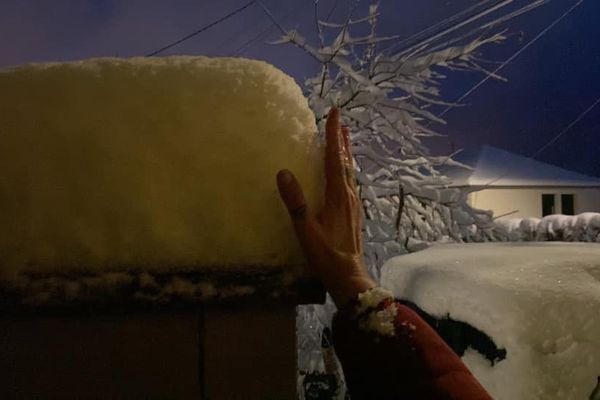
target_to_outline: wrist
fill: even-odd
[[[331,290],[330,293],[338,309],[342,309],[356,300],[360,294],[378,286],[376,282],[366,273],[356,276],[348,277],[342,282],[338,282],[335,289]]]

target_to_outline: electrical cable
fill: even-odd
[[[253,0],[236,9],[231,12],[207,25],[206,25],[195,31],[175,41],[156,50],[146,54],[146,57],[151,57],[159,54],[186,41],[199,34],[209,29],[230,18],[246,9],[252,5],[256,3],[257,0]]]
[[[582,4],[584,0],[578,0],[576,4],[575,4],[562,14],[533,38],[506,60],[502,63],[494,70],[466,92],[459,98],[452,103],[458,104],[481,86],[511,62],[537,41],[555,26],[565,18],[581,4]],[[456,105],[450,105],[439,114],[436,116],[440,117],[444,116],[447,112],[456,107]]]
[[[503,0],[466,19],[439,32],[428,38],[409,47],[394,55],[394,57],[398,57],[398,56],[411,53],[420,48],[424,47],[449,34],[465,26],[467,26],[478,19],[482,18],[512,3],[514,0]]]
[[[552,145],[582,119],[595,107],[600,103],[600,98],[599,96],[591,106],[590,106],[578,116],[570,123],[560,132],[556,135],[549,141],[535,152],[530,158],[534,159],[545,150]]]
[[[410,36],[409,37],[389,46],[382,51],[384,52],[388,52],[388,54],[397,48],[404,45],[416,40],[421,40],[421,38],[439,29],[446,29],[446,25],[447,26],[457,20],[485,5],[494,0],[484,0],[463,10],[449,17]]]
[[[562,130],[556,135],[547,142],[528,158],[534,159],[546,149],[556,142],[556,141],[566,133],[582,119],[598,104],[600,103],[600,96],[590,106],[581,113]],[[508,174],[508,167],[503,174],[485,184],[484,187],[487,187],[501,179]]]
[[[242,44],[235,50],[229,53],[228,56],[238,56],[243,52],[251,45],[255,42],[265,37],[277,26],[271,20],[271,23],[266,27],[259,32],[253,37],[248,40]],[[285,20],[296,11],[297,7],[292,7],[287,13],[283,15],[282,20],[286,21]]]

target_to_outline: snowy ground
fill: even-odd
[[[596,384],[600,371],[600,245],[591,243],[530,242],[526,243],[499,243],[439,245],[420,252],[393,258],[383,267],[382,284],[392,290],[397,297],[413,302],[428,313],[438,318],[448,316],[454,320],[463,321],[489,335],[498,347],[506,349],[507,358],[493,365],[476,351],[468,348],[462,359],[497,400],[568,399],[588,399]]]

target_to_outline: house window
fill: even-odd
[[[561,194],[561,202],[562,214],[567,215],[574,215],[574,195],[572,194]]]
[[[548,215],[554,214],[555,212],[555,195],[553,194],[542,194],[542,217]]]

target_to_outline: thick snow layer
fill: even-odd
[[[464,168],[450,167],[444,169],[444,174],[452,180],[452,186],[491,187],[505,186],[516,187],[545,187],[550,186],[563,187],[600,187],[600,178],[581,174],[538,161],[531,158],[516,154],[491,146],[485,145],[475,154],[466,152],[457,156],[457,160],[472,167],[473,171]]]
[[[589,212],[573,216],[554,214],[556,215],[549,215],[541,219],[535,218],[516,218],[499,220],[495,223],[507,232],[509,240],[514,241],[551,241],[558,240],[563,241],[586,242],[595,242],[600,243],[600,213],[593,213]]]
[[[412,301],[425,311],[438,318],[449,315],[452,319],[466,322],[490,336],[497,346],[507,350],[507,357],[493,366],[476,351],[468,350],[462,359],[496,400],[570,399],[577,400],[587,399],[596,385],[596,377],[600,375],[600,245],[591,243],[552,243],[497,243],[438,245],[423,251],[393,258],[384,265],[382,273],[382,285],[392,291],[396,297]]]
[[[315,208],[322,200],[322,150],[316,139],[315,118],[295,81],[271,65],[255,60],[195,57],[170,57],[166,58],[96,59],[66,63],[32,64],[0,72],[0,271],[87,269],[104,270],[184,268],[196,268],[205,266],[280,265],[302,261],[302,256],[275,186],[275,175],[281,167],[294,170],[305,189],[309,205]]]

